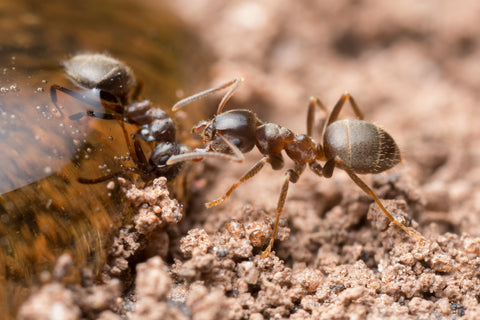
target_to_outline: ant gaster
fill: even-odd
[[[57,91],[63,92],[100,110],[105,109],[107,113],[91,110],[69,116],[70,120],[76,120],[86,115],[103,119],[120,121],[131,155],[138,168],[127,168],[123,171],[95,179],[89,179],[79,178],[82,183],[95,183],[107,180],[125,171],[134,171],[141,175],[144,180],[148,181],[158,176],[165,176],[170,179],[177,174],[180,169],[181,165],[171,166],[166,165],[166,161],[173,155],[188,151],[185,145],[176,142],[176,134],[175,123],[166,112],[159,108],[153,108],[149,100],[138,101],[142,86],[135,78],[133,73],[127,65],[116,59],[103,54],[79,54],[62,63],[67,75],[79,87],[91,90],[99,96],[100,100],[86,96],[79,92],[56,85],[52,85],[50,91],[52,101],[60,112],[62,108],[57,107]],[[135,134],[134,147],[131,147],[123,122],[140,125],[141,129]],[[148,161],[140,145],[139,139],[149,142],[157,142]]]
[[[237,78],[220,86],[201,92],[177,102],[173,107],[174,111],[195,100],[223,89],[228,89],[221,101],[213,120],[202,122],[194,128],[194,132],[201,132],[206,145],[204,149],[196,149],[191,152],[172,156],[166,164],[173,164],[188,160],[200,161],[204,158],[219,158],[239,162],[244,160],[243,154],[251,150],[256,146],[264,156],[236,182],[230,188],[223,196],[206,204],[207,208],[218,205],[228,198],[237,187],[254,176],[268,163],[276,170],[282,169],[284,164],[281,152],[284,151],[294,162],[294,168],[287,170],[277,204],[277,213],[272,235],[269,243],[262,255],[263,258],[271,251],[277,232],[280,217],[283,210],[290,181],[296,183],[307,165],[318,176],[328,178],[332,176],[335,167],[343,169],[358,186],[373,199],[389,219],[408,234],[420,241],[424,239],[393,218],[372,190],[356,174],[379,173],[391,168],[401,161],[399,149],[392,137],[380,127],[364,120],[361,112],[352,96],[346,93],[342,95],[330,113],[318,98],[311,98],[308,107],[306,134],[295,134],[290,130],[277,124],[260,121],[252,111],[244,109],[234,109],[223,113],[223,108],[243,79]],[[322,133],[323,145],[315,142],[311,136],[315,110],[317,106],[328,114]],[[347,99],[359,119],[336,120]],[[323,166],[318,161],[325,162]]]

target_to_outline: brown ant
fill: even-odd
[[[286,128],[274,123],[262,122],[251,110],[235,109],[223,112],[223,108],[243,79],[237,78],[222,85],[196,94],[181,100],[174,105],[171,110],[175,111],[195,100],[224,89],[228,89],[219,104],[217,112],[212,121],[203,121],[192,130],[197,133],[201,131],[206,146],[202,149],[196,149],[191,152],[172,156],[167,160],[168,165],[188,160],[200,161],[204,158],[217,158],[240,162],[244,160],[243,154],[251,150],[256,146],[264,156],[235,183],[229,189],[223,196],[205,205],[211,207],[222,203],[240,185],[254,176],[269,162],[274,170],[283,169],[282,149],[294,161],[294,168],[287,170],[278,201],[276,218],[270,242],[262,255],[263,258],[271,251],[277,232],[280,217],[283,210],[290,181],[295,184],[307,166],[320,177],[331,178],[335,167],[343,169],[358,186],[373,199],[389,219],[408,234],[420,241],[424,239],[393,218],[372,190],[356,174],[374,174],[382,172],[395,166],[401,159],[399,149],[392,137],[382,129],[372,123],[363,120],[363,115],[352,96],[347,93],[343,94],[330,113],[318,98],[311,98],[308,107],[306,134],[296,134]],[[328,116],[323,128],[322,136],[323,144],[315,142],[311,136],[314,117],[315,107],[321,108]],[[358,119],[337,120],[339,113],[348,99]],[[325,161],[323,167],[318,161]]]
[[[100,99],[86,96],[79,92],[56,85],[52,85],[50,91],[52,101],[61,113],[61,109],[57,105],[57,91],[60,91],[86,103],[97,110],[104,110],[108,113],[91,110],[69,116],[69,120],[77,120],[86,115],[92,117],[110,120],[119,120],[121,124],[132,157],[138,168],[127,168],[123,171],[95,179],[80,178],[79,181],[85,183],[96,183],[105,181],[126,171],[134,171],[141,175],[144,180],[148,181],[158,176],[174,177],[180,169],[181,165],[171,166],[165,164],[170,156],[187,151],[187,147],[176,142],[176,132],[175,123],[166,112],[159,108],[153,108],[149,100],[138,101],[142,86],[135,78],[133,73],[127,65],[116,59],[103,54],[78,54],[63,63],[66,73],[74,84],[82,88],[87,89],[98,95]],[[135,135],[133,150],[130,144],[123,122],[142,126]],[[157,142],[148,161],[140,145],[139,139],[149,142]]]

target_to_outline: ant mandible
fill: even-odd
[[[217,158],[240,162],[244,160],[243,154],[251,150],[256,146],[264,156],[235,183],[229,189],[223,196],[205,205],[211,207],[222,203],[240,185],[254,176],[269,162],[274,170],[283,169],[282,149],[294,161],[294,167],[286,172],[277,205],[277,213],[272,235],[267,247],[261,257],[267,256],[271,250],[275,241],[280,217],[283,210],[290,181],[295,184],[307,166],[318,176],[330,178],[336,166],[344,170],[350,177],[367,195],[371,196],[387,217],[409,235],[422,242],[423,237],[413,232],[389,213],[372,190],[356,174],[374,174],[382,172],[395,166],[401,159],[399,149],[392,137],[382,129],[372,123],[363,120],[363,115],[353,97],[347,93],[342,95],[330,113],[320,100],[312,97],[308,106],[306,134],[296,134],[286,128],[274,123],[262,122],[251,110],[235,109],[223,112],[223,108],[243,79],[237,78],[219,86],[206,90],[181,100],[174,105],[171,110],[175,111],[195,100],[224,89],[228,89],[219,104],[217,112],[212,121],[203,121],[192,130],[197,133],[201,132],[206,146],[202,149],[196,149],[191,152],[172,156],[167,160],[168,165],[188,160],[200,161],[205,158]],[[323,128],[322,135],[323,145],[315,142],[311,136],[315,110],[316,106],[322,109],[328,116]],[[336,120],[347,99],[358,119]],[[318,161],[326,162],[323,166]]]
[[[172,155],[187,152],[187,147],[176,141],[176,132],[175,123],[166,112],[159,108],[154,108],[149,100],[139,100],[142,84],[137,81],[131,69],[124,63],[114,58],[104,54],[78,54],[63,62],[66,73],[72,82],[82,88],[90,90],[98,95],[100,99],[86,96],[82,93],[55,84],[50,87],[51,99],[61,114],[63,109],[57,106],[57,90],[86,103],[94,109],[68,116],[70,120],[78,120],[84,116],[88,116],[108,120],[118,120],[122,127],[124,135],[128,145],[129,151],[137,167],[129,167],[119,172],[93,179],[79,178],[79,182],[92,184],[105,181],[127,171],[132,171],[141,175],[144,181],[149,181],[159,176],[165,176],[172,179],[180,170],[182,165],[170,166],[166,165],[167,159]],[[141,126],[134,138],[134,147],[129,144],[129,137],[124,126],[124,122]],[[156,142],[148,161],[141,147],[139,139],[149,142]],[[105,113],[93,110],[106,110]]]

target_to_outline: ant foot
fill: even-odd
[[[262,259],[267,257],[269,253],[270,253],[274,243],[274,238],[271,238],[269,243],[267,247],[264,251],[261,256]]]
[[[206,208],[209,208],[220,204],[227,198],[225,197],[221,197],[213,201],[206,203],[205,204]]]
[[[411,231],[413,230],[407,230],[409,231],[408,234],[416,239],[418,243],[422,243],[427,242],[429,241],[427,240],[420,234],[416,234],[418,233]]]

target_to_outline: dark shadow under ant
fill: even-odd
[[[93,179],[79,178],[79,182],[92,184],[105,181],[126,172],[134,172],[140,175],[144,181],[149,181],[159,176],[164,176],[171,179],[181,170],[181,164],[175,165],[167,165],[166,161],[173,155],[180,154],[188,150],[186,146],[176,142],[176,132],[175,123],[167,113],[159,108],[153,108],[149,100],[138,101],[142,86],[135,78],[133,73],[129,67],[118,60],[103,54],[79,54],[64,62],[65,72],[73,83],[82,88],[88,89],[99,95],[95,97],[87,96],[81,93],[55,84],[50,87],[51,100],[63,116],[62,109],[57,104],[57,91],[62,92],[93,107],[83,112],[68,116],[70,120],[78,120],[84,116],[88,116],[108,120],[117,120],[120,124],[131,156],[137,167],[129,167],[109,175]],[[132,148],[124,123],[140,125],[141,129],[136,132]],[[148,160],[143,151],[139,139],[156,143]],[[94,111],[99,109],[107,112]]]
[[[367,195],[371,196],[387,217],[409,235],[420,241],[425,239],[397,220],[388,212],[371,188],[370,189],[356,174],[377,174],[393,167],[401,161],[399,149],[392,137],[382,129],[372,123],[363,120],[363,115],[352,96],[346,93],[342,95],[330,113],[318,98],[311,98],[308,107],[306,134],[296,134],[286,128],[274,123],[262,122],[251,110],[235,109],[223,112],[224,107],[243,79],[237,78],[220,86],[195,94],[176,103],[171,110],[175,111],[193,101],[224,89],[228,89],[219,104],[217,112],[212,121],[205,121],[196,126],[193,131],[202,135],[206,147],[191,152],[175,155],[168,159],[167,164],[171,165],[188,160],[200,161],[206,158],[218,158],[238,162],[244,161],[243,153],[249,152],[256,146],[264,156],[235,183],[229,189],[223,196],[206,204],[206,207],[216,206],[228,198],[237,187],[254,176],[268,163],[275,171],[284,167],[282,152],[283,150],[294,162],[294,168],[287,170],[278,201],[276,218],[271,239],[261,257],[267,256],[271,250],[275,241],[280,217],[283,210],[290,181],[295,184],[307,166],[318,176],[330,178],[336,166],[344,170],[350,177]],[[322,131],[323,144],[315,142],[311,136],[315,110],[317,106],[328,115]],[[358,119],[336,120],[347,99]],[[325,162],[323,166],[318,161]]]

